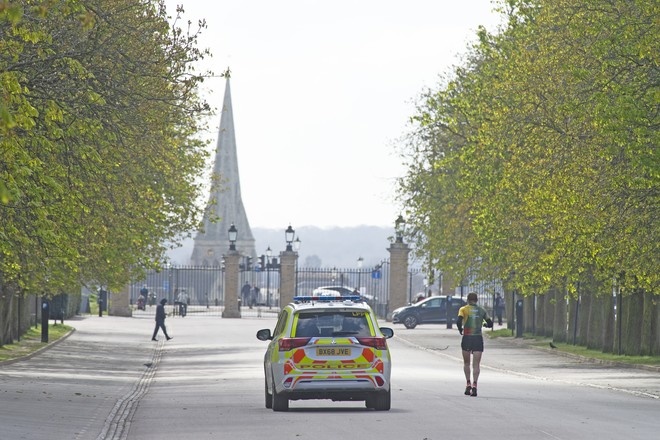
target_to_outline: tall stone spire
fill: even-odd
[[[241,196],[237,154],[230,86],[229,68],[224,75],[226,79],[226,86],[221,116],[213,174],[216,180],[210,195],[206,213],[203,223],[203,230],[198,232],[194,240],[194,246],[191,261],[191,265],[219,265],[223,254],[227,252],[229,247],[228,230],[233,223],[238,231],[236,249],[244,256],[256,257],[255,241],[247,217]],[[218,218],[215,223],[211,222],[212,217]]]

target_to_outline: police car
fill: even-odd
[[[390,384],[391,366],[390,354],[386,340],[394,335],[392,328],[380,327],[371,308],[357,296],[325,296],[298,296],[280,312],[277,323],[272,333],[269,328],[257,331],[257,339],[264,341],[270,341],[264,359],[265,387],[265,407],[277,411],[288,411],[290,400],[325,399],[336,401],[364,401],[367,408],[378,410],[389,410],[391,405],[391,388]]]

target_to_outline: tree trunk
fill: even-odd
[[[547,294],[540,294],[535,296],[536,300],[536,308],[535,331],[535,335],[545,335],[546,333],[545,321],[546,303]]]
[[[588,290],[582,283],[580,289],[580,315],[578,321],[578,325],[579,329],[578,334],[577,344],[583,346],[587,346],[589,335],[589,319],[592,301],[593,299],[593,293]]]
[[[507,294],[505,301],[505,310],[507,322],[507,328],[514,331],[515,327],[515,303],[517,296],[514,289]]]
[[[603,312],[604,316],[603,341],[603,346],[602,351],[606,353],[613,353],[615,349],[615,323],[616,325],[614,305],[615,297],[610,294],[606,294],[603,298]]]
[[[15,296],[13,290],[7,286],[0,286],[0,346],[13,343],[16,336],[16,321],[15,302],[14,300]]]
[[[655,303],[653,294],[644,291],[643,296],[643,306],[642,323],[640,345],[640,355],[650,356],[654,354],[653,347],[653,338],[654,330],[657,324],[655,317],[657,316],[656,309],[657,305]]]
[[[652,321],[653,325],[653,342],[652,346],[654,355],[660,355],[660,308],[657,304],[660,299],[657,294],[654,297],[656,302],[655,309],[654,317]]]
[[[544,336],[552,337],[553,333],[554,312],[555,312],[554,304],[555,302],[555,292],[553,288],[543,295],[545,307],[545,312],[543,317],[544,325]]]
[[[567,334],[568,328],[567,322],[568,318],[567,301],[563,289],[557,288],[553,289],[554,295],[554,306],[552,334],[553,340],[557,342],[567,342],[568,340]]]
[[[575,297],[570,297],[568,304],[568,314],[569,318],[568,327],[568,342],[574,344],[578,344],[579,332],[579,328],[578,321],[582,312],[581,307],[580,301],[580,297],[579,296]]]
[[[594,292],[592,296],[588,321],[588,325],[587,348],[598,350],[602,350],[603,346],[604,320],[604,310],[605,310],[603,297]]]
[[[642,319],[644,308],[644,298],[641,291],[636,290],[631,294],[623,297],[623,323],[624,335],[622,336],[623,348],[623,353],[627,355],[636,356],[641,354],[641,348]]]
[[[535,320],[535,303],[536,295],[532,294],[524,297],[523,301],[523,326],[524,332],[534,334]]]

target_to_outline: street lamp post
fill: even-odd
[[[267,305],[270,310],[271,306],[271,302],[270,281],[270,271],[272,250],[271,249],[269,245],[266,251],[266,263],[267,281],[266,285],[267,295]]]
[[[358,283],[357,288],[359,293],[361,294],[361,271],[364,259],[360,256],[357,261],[358,275]]]
[[[173,304],[172,298],[173,300],[174,284],[172,266],[171,262],[169,260],[166,265],[167,273],[167,288],[165,294],[167,299],[170,304]]]
[[[224,307],[222,314],[222,318],[240,318],[241,316],[239,299],[240,297],[239,271],[240,261],[241,258],[239,253],[236,249],[236,244],[238,232],[233,222],[228,230],[229,250],[224,257],[225,263],[225,276]]]
[[[298,257],[296,254],[295,280],[295,295],[298,296]],[[301,245],[301,241],[299,237],[296,237],[295,241],[293,243],[293,250],[298,254]]]

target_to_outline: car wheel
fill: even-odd
[[[390,410],[391,406],[391,391],[389,390],[384,393],[382,392],[376,393],[373,398],[373,408],[377,411],[386,411]]]
[[[284,412],[288,411],[289,407],[289,400],[285,395],[278,393],[275,387],[273,381],[272,400],[272,407],[273,411],[277,411]]]
[[[418,324],[419,323],[417,317],[414,315],[408,315],[403,319],[403,323],[406,328],[410,329],[414,329]]]
[[[267,409],[271,409],[273,405],[273,398],[271,393],[269,392],[267,379],[265,379],[265,406]]]

